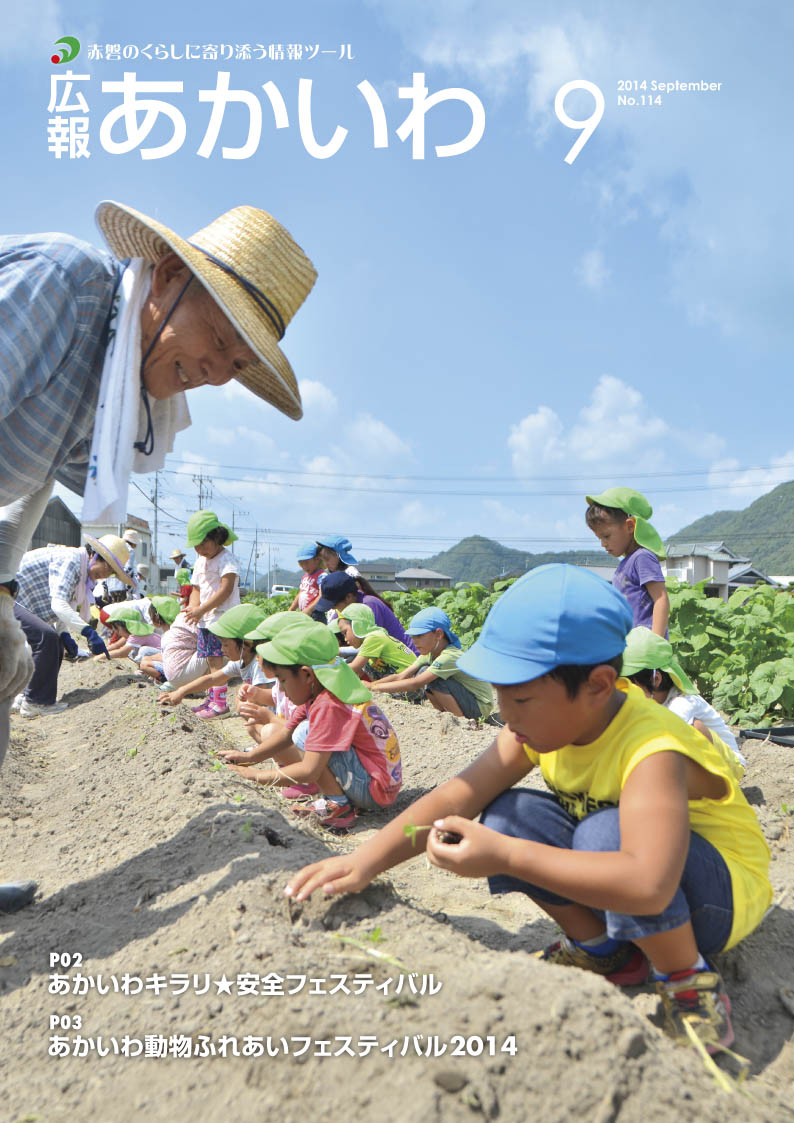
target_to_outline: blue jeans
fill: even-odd
[[[348,749],[328,753],[328,768],[350,801],[355,807],[367,810],[380,810],[381,806],[370,794],[371,778],[352,746]],[[293,742],[301,751],[305,751],[305,743],[309,728],[309,720],[305,719],[294,729],[292,737]]]
[[[728,868],[716,848],[698,834],[691,832],[688,854],[679,887],[667,907],[656,916],[634,916],[595,909],[590,910],[604,919],[608,935],[615,940],[633,941],[678,927],[691,920],[699,951],[706,956],[720,951],[729,939],[733,918],[732,888]],[[551,793],[513,788],[503,793],[484,810],[481,819],[486,826],[508,836],[525,839],[564,849],[594,852],[611,852],[620,850],[619,813],[617,807],[599,810],[579,821],[571,816]],[[488,878],[490,891],[495,894],[520,891],[539,903],[564,906],[575,902],[511,876],[499,875]]]

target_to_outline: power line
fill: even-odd
[[[589,481],[594,478],[594,474],[586,472],[574,475],[514,476],[444,476],[393,474],[375,474],[368,471],[367,478],[386,481],[407,480],[411,481],[491,483],[504,482],[568,482],[582,480]],[[677,478],[689,476],[705,476],[739,474],[747,472],[757,472],[794,471],[794,464],[789,466],[769,465],[682,470],[667,472],[637,472],[629,468],[624,472],[595,474],[597,480],[624,474],[634,479],[654,479]],[[325,479],[329,475],[340,478],[359,479],[361,472],[317,471],[294,468],[258,466],[247,465],[215,465],[216,470],[274,473],[285,475],[315,476]],[[168,463],[181,464],[195,468],[195,461],[187,461],[168,456]],[[234,482],[248,482],[235,477],[224,477]],[[171,472],[176,475],[186,475],[180,472]]]

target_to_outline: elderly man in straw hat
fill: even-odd
[[[160,468],[177,432],[190,424],[184,391],[204,384],[221,385],[234,378],[296,420],[302,412],[295,376],[278,343],[315,282],[315,268],[287,231],[268,213],[243,205],[224,214],[187,240],[164,225],[124,205],[106,201],[97,209],[97,220],[113,256],[63,234],[0,237],[0,464],[0,583],[0,762],[7,746],[9,702],[30,679],[33,667],[30,650],[13,615],[17,567],[46,504],[55,479],[84,495],[83,522],[124,522],[129,474]],[[16,909],[30,899],[1,893],[0,909]]]

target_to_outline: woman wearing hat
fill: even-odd
[[[56,701],[59,670],[64,653],[71,659],[77,656],[77,645],[71,634],[73,630],[85,636],[93,654],[107,654],[106,646],[91,625],[89,611],[94,602],[94,582],[114,574],[119,581],[129,585],[130,579],[124,570],[128,560],[128,549],[123,540],[113,535],[106,535],[98,540],[87,534],[85,547],[50,546],[30,551],[23,556],[19,573],[15,614],[26,636],[33,653],[34,671],[26,690],[15,698],[14,708],[24,717],[55,714],[67,709],[67,703]]]
[[[0,492],[0,552],[0,760],[7,746],[9,701],[27,683],[32,671],[31,654],[11,613],[17,567],[57,479],[84,496],[83,522],[122,522],[126,516],[126,497],[130,471],[147,472],[160,468],[177,432],[191,423],[183,391],[205,384],[221,385],[234,378],[293,418],[302,416],[296,378],[278,343],[317,278],[311,262],[283,227],[267,213],[245,205],[227,212],[187,240],[161,223],[123,205],[105,201],[96,212],[111,255],[63,234],[0,236],[0,461],[4,466]]]

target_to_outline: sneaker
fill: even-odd
[[[10,709],[13,713],[19,712],[22,702],[25,697],[24,692],[18,694],[13,700]]]
[[[318,785],[314,783],[305,784],[298,783],[281,789],[281,793],[282,797],[288,800],[301,800],[319,794],[320,790]]]
[[[726,992],[722,978],[716,971],[708,970],[688,973],[684,977],[672,978],[668,981],[658,981],[656,985],[664,1008],[664,1030],[677,1044],[690,1045],[691,1041],[685,1027],[687,1022],[710,1054],[716,1052],[723,1047],[728,1047],[733,1043],[734,1033],[731,1021],[731,1002]]]
[[[595,956],[564,937],[561,941],[550,945],[541,951],[534,953],[533,957],[545,962],[561,966],[574,966],[604,976],[607,980],[618,986],[640,985],[647,980],[649,973],[649,964],[643,953],[631,943],[624,943],[612,953],[604,956]]]
[[[68,703],[64,702],[57,702],[48,705],[32,703],[27,698],[23,698],[18,711],[20,715],[27,718],[31,718],[39,716],[47,716],[59,714],[68,709]]]
[[[301,805],[293,808],[293,813],[300,817],[316,817],[318,824],[329,829],[340,830],[347,829],[355,822],[357,815],[356,809],[349,803],[341,805],[325,798],[321,798],[311,803]]]

